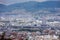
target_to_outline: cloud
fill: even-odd
[[[44,1],[48,1],[46,0],[32,0],[34,1],[43,2]]]
[[[50,1],[60,1],[60,0],[47,0]]]
[[[0,4],[3,4],[7,2],[3,0],[0,0]]]
[[[60,1],[60,0],[0,0],[0,5],[1,3],[4,4],[11,4],[23,2],[32,1],[42,2],[45,1]]]
[[[35,1],[42,2],[47,0],[0,0],[0,3],[7,4],[11,4],[23,2],[31,1]]]

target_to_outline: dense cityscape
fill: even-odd
[[[18,0],[13,1],[15,0],[6,0],[4,3],[4,0],[2,1],[0,0],[0,40],[60,40],[60,1],[58,0],[50,0],[52,1],[48,0],[30,0],[32,1],[28,0],[27,1],[26,3],[26,0],[24,1],[25,0],[20,0],[20,1]],[[19,2],[21,1],[22,1],[23,2]],[[16,3],[14,2],[16,1]]]
[[[49,18],[51,18],[49,19],[47,18],[49,15],[44,17],[45,16],[42,17],[37,19],[35,18],[36,16],[34,18],[29,18],[28,16],[27,18],[21,17],[20,16],[12,16],[10,15],[10,16],[2,16],[0,17],[0,35],[3,35],[3,33],[5,33],[5,36],[4,36],[6,39],[9,39],[9,38],[13,40],[60,40],[59,37],[60,37],[60,22],[54,19],[56,19],[56,17],[60,17],[60,16],[56,16],[56,15],[53,17],[50,15],[50,17]],[[23,15],[22,15],[23,16]],[[51,20],[50,20],[51,19]]]

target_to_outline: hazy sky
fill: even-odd
[[[18,3],[22,2],[33,1],[43,2],[44,1],[53,1],[51,0],[0,0],[0,4],[9,4]],[[57,1],[59,0],[56,0]],[[54,0],[54,1],[55,1],[55,0]]]

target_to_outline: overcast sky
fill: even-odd
[[[51,1],[51,0],[0,0],[0,4],[8,4],[9,5],[9,4],[14,4],[15,3],[27,2],[27,1],[38,1],[38,2],[43,2],[43,1]],[[56,1],[59,1],[59,0],[56,0]],[[55,1],[55,0],[54,0]]]

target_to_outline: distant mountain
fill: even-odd
[[[7,7],[6,5],[2,4],[0,4],[0,12],[5,12]]]
[[[24,9],[28,11],[37,11],[45,8],[49,9],[47,8],[52,8],[52,9],[56,8],[60,8],[60,1],[48,1],[42,2],[30,1],[30,2],[18,3],[6,6],[7,5],[0,4],[0,12],[12,11],[13,10],[18,9],[22,10],[20,9]]]

